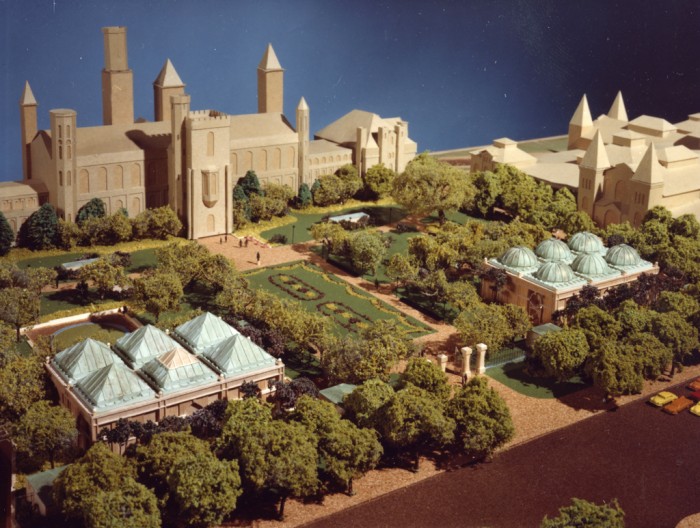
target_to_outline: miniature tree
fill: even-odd
[[[365,428],[377,428],[377,413],[386,403],[390,401],[394,394],[393,388],[387,383],[377,378],[366,381],[351,392],[351,393],[345,396],[343,403],[348,418],[360,427]]]
[[[104,299],[117,286],[122,288],[127,285],[128,279],[122,268],[112,265],[107,258],[103,257],[96,261],[83,266],[78,273],[79,280],[85,282],[92,281],[98,293],[100,299]]]
[[[360,429],[348,420],[341,419],[340,415],[332,403],[309,397],[304,395],[298,401],[289,418],[302,424],[318,439],[318,449],[321,460],[320,469],[323,478],[346,489],[348,494],[353,495],[353,479],[362,475],[376,466],[383,452],[375,431],[368,429]]]
[[[356,167],[352,164],[346,164],[336,170],[335,175],[339,178],[343,185],[341,192],[340,201],[342,203],[351,198],[362,188],[363,184],[362,179],[359,175]]]
[[[451,391],[448,381],[447,375],[442,371],[438,365],[424,358],[410,358],[401,376],[400,387],[402,388],[410,384],[420,388],[435,396],[438,401],[445,402],[449,399]]]
[[[302,183],[299,188],[297,198],[297,202],[300,208],[303,209],[308,207],[312,204],[313,196],[309,187],[306,183]]]
[[[487,380],[483,377],[475,377],[464,386],[447,405],[447,415],[456,422],[456,445],[466,453],[480,459],[490,456],[494,450],[504,445],[514,436],[514,428],[509,410],[504,400],[493,388],[489,387]]]
[[[31,456],[36,457],[48,458],[51,464],[51,468],[55,468],[55,458],[66,452],[73,444],[78,435],[75,425],[75,418],[64,408],[51,405],[49,401],[41,400],[31,405],[15,426],[13,433],[13,439],[18,450],[27,453]]]
[[[22,225],[18,233],[17,242],[19,246],[28,248],[34,250],[46,249],[55,247],[58,241],[58,219],[54,207],[50,204],[46,203],[33,213]]]
[[[106,209],[104,201],[102,199],[95,197],[90,200],[81,207],[78,211],[75,219],[76,223],[82,227],[83,223],[89,218],[104,218],[106,215]]]
[[[566,528],[570,527],[587,528],[596,528],[600,527],[613,528],[624,528],[624,512],[621,508],[617,500],[613,499],[611,503],[601,505],[581,499],[573,498],[570,506],[566,506],[559,509],[559,514],[550,520],[546,515],[540,524],[540,528]]]
[[[396,176],[396,172],[380,163],[369,168],[364,176],[364,181],[365,191],[369,198],[375,200],[382,198],[390,194],[393,181]]]
[[[422,153],[412,160],[407,166],[405,171],[394,179],[392,189],[392,195],[395,200],[413,214],[427,214],[436,210],[441,224],[446,221],[445,213],[459,208],[463,203],[466,189],[469,183],[460,170],[431,156],[426,153]]]
[[[4,290],[0,296],[0,319],[14,327],[16,332],[16,341],[19,342],[21,338],[20,331],[22,327],[35,322],[39,316],[40,308],[40,296],[38,292],[26,288],[12,287]]]
[[[161,517],[157,504],[156,498],[151,490],[139,483],[128,478],[118,489],[95,489],[82,503],[82,515],[84,519],[84,526],[92,528],[114,526],[116,522],[120,528],[161,528]]]
[[[248,170],[245,175],[238,180],[237,185],[240,186],[246,196],[249,197],[253,194],[262,195],[263,193],[259,180],[256,174],[253,170]]]
[[[389,401],[379,409],[376,418],[378,431],[384,444],[394,449],[407,451],[413,455],[414,470],[418,471],[420,455],[424,450],[440,449],[451,443],[454,439],[455,422],[444,414],[442,403],[429,393],[417,387],[410,385],[395,393]]]
[[[381,235],[379,232],[372,230],[364,230],[351,233],[348,235],[346,244],[349,260],[354,270],[360,275],[367,274],[375,275],[377,268],[383,260],[387,250]]]
[[[183,292],[182,284],[179,277],[174,273],[165,271],[163,272],[156,272],[134,280],[134,291],[132,299],[137,304],[144,307],[148,312],[152,313],[155,317],[156,322],[159,322],[159,318],[162,313],[166,311],[175,311],[179,310]]]
[[[566,329],[561,331],[547,333],[535,341],[532,354],[542,365],[547,375],[554,377],[561,381],[567,380],[579,373],[589,353],[589,349],[585,334],[581,329]]]
[[[13,422],[18,420],[34,402],[44,399],[46,395],[45,389],[46,383],[45,377],[46,373],[43,358],[37,355],[25,356],[17,354],[10,357],[0,369],[0,422],[4,421]]]
[[[15,238],[14,234],[11,227],[4,214],[0,210],[0,256],[6,255],[9,251]]]

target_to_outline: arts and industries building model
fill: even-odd
[[[267,47],[257,70],[258,86],[258,114],[231,115],[215,110],[193,110],[183,82],[168,59],[153,84],[155,121],[134,120],[133,74],[128,65],[126,27],[103,27],[105,65],[102,74],[103,126],[79,127],[77,112],[69,109],[50,109],[50,130],[37,130],[37,101],[27,81],[19,103],[22,141],[23,181],[0,183],[0,208],[15,231],[43,203],[50,202],[64,219],[73,221],[79,208],[92,198],[102,198],[109,214],[124,207],[132,218],[147,208],[171,205],[186,226],[186,237],[194,239],[231,232],[232,190],[238,179],[253,169],[262,183],[286,184],[295,190],[303,183],[311,185],[319,176],[332,173],[345,164],[353,163],[361,173],[378,162],[400,173],[415,155],[417,146],[408,136],[408,123],[399,118],[384,118],[369,112],[354,110],[316,133],[310,140],[310,109],[303,97],[296,108],[296,131],[290,124],[283,112],[284,71],[271,45]]]

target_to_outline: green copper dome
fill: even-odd
[[[583,275],[590,277],[610,274],[612,270],[609,267],[605,260],[599,254],[593,253],[581,253],[576,257],[571,266],[574,271]]]
[[[534,275],[539,280],[550,283],[561,283],[570,281],[575,279],[575,275],[569,265],[563,262],[555,261],[548,261],[541,265]]]
[[[536,255],[542,259],[548,261],[561,261],[566,260],[572,256],[568,246],[563,242],[555,238],[550,238],[540,243],[535,250]]]
[[[581,253],[600,253],[604,251],[604,247],[599,237],[589,232],[580,232],[573,235],[569,240],[568,245],[571,250]]]
[[[509,249],[499,258],[499,262],[505,266],[513,268],[530,268],[538,265],[538,261],[536,256],[532,250],[523,246],[517,246]]]
[[[635,266],[640,263],[641,259],[637,251],[632,247],[626,244],[619,244],[609,249],[606,255],[605,259],[610,265],[617,266]]]

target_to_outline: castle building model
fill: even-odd
[[[601,227],[627,221],[638,227],[647,211],[655,206],[664,206],[675,216],[691,213],[700,219],[700,113],[690,114],[687,120],[673,124],[661,118],[643,115],[629,121],[622,94],[618,93],[608,113],[593,120],[587,99],[584,95],[570,121],[567,137],[523,142],[519,145],[508,138],[496,139],[491,146],[471,151],[471,171],[492,170],[499,164],[510,164],[556,188],[567,187],[576,192],[578,209],[584,211]]]
[[[37,130],[37,101],[27,81],[19,103],[22,141],[23,181],[0,183],[0,207],[16,233],[24,220],[44,202],[50,202],[64,220],[73,221],[79,208],[93,197],[103,199],[108,215],[124,207],[132,217],[148,208],[170,205],[186,226],[186,237],[193,239],[231,232],[232,190],[238,179],[253,169],[261,181],[287,185],[296,191],[303,182],[310,185],[320,176],[333,173],[344,164],[354,163],[362,175],[372,165],[381,163],[400,173],[415,155],[418,146],[408,136],[408,124],[400,118],[384,118],[369,112],[354,110],[317,133],[315,139],[310,139],[310,109],[303,97],[296,108],[296,131],[284,116],[284,71],[271,45],[267,47],[257,70],[258,88],[258,114],[230,115],[218,110],[191,110],[191,98],[171,61],[167,60],[154,82],[154,122],[134,121],[133,72],[128,66],[126,27],[103,27],[105,64],[102,74],[103,125],[80,127],[75,109],[50,109],[50,130]]]

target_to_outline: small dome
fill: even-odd
[[[573,272],[569,265],[563,262],[548,261],[541,265],[534,275],[536,278],[545,282],[554,283],[561,283],[573,280],[575,277]]]
[[[599,253],[603,251],[604,247],[599,237],[589,232],[580,232],[573,235],[568,242],[568,247],[573,251],[581,253]]]
[[[517,246],[509,249],[499,258],[499,262],[504,265],[513,268],[530,268],[538,265],[538,261],[536,256],[532,250],[523,246]]]
[[[610,265],[617,266],[634,266],[639,264],[641,259],[637,251],[632,247],[626,244],[619,244],[609,249],[606,255],[605,259]]]
[[[611,271],[607,263],[599,254],[593,253],[581,253],[576,257],[571,266],[574,271],[586,276],[597,276],[609,274]]]
[[[566,260],[571,257],[571,253],[567,245],[557,238],[550,238],[540,243],[535,250],[537,256],[544,260],[551,261],[559,261]]]

